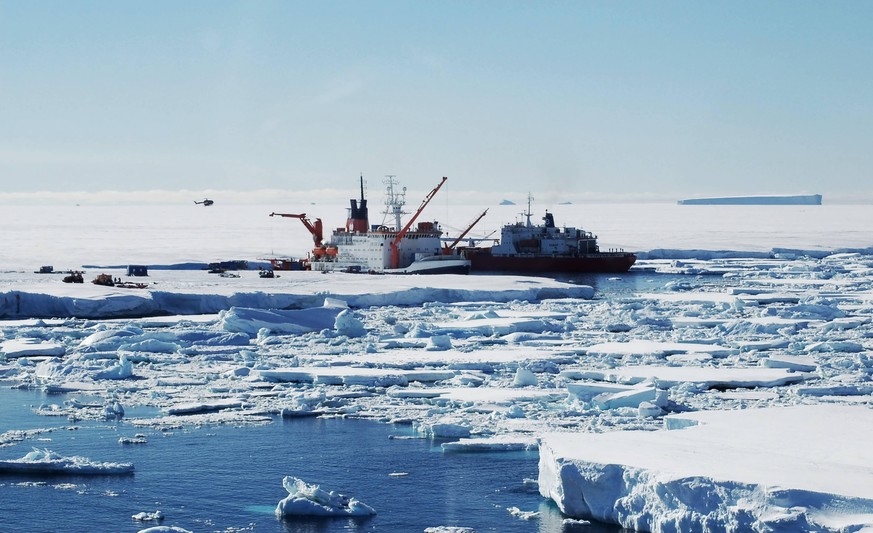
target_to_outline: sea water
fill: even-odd
[[[535,482],[537,475],[537,452],[443,453],[437,440],[418,438],[411,428],[358,419],[321,418],[277,419],[268,425],[239,427],[223,426],[181,427],[165,431],[137,428],[128,422],[76,421],[36,414],[33,409],[44,404],[62,404],[70,395],[46,395],[39,391],[6,388],[0,389],[0,431],[41,428],[50,430],[0,450],[0,459],[22,458],[32,447],[46,448],[65,456],[80,455],[96,461],[133,462],[136,473],[125,476],[31,476],[0,474],[0,531],[93,531],[134,532],[156,524],[133,521],[132,515],[160,510],[166,518],[159,525],[178,526],[193,531],[323,532],[356,531],[418,532],[433,526],[463,526],[479,531],[522,532],[618,531],[613,526],[566,524],[554,504],[539,495]],[[287,495],[281,480],[287,474],[358,499],[376,509],[377,515],[364,519],[332,518],[276,518],[274,508]],[[119,444],[119,437],[146,433],[146,444]],[[528,521],[512,515],[508,508],[539,512],[539,516]],[[133,410],[127,416],[150,416],[155,413]]]

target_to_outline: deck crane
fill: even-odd
[[[442,251],[444,255],[451,255],[457,245],[487,213],[489,209],[485,209],[473,222],[469,224],[467,228],[450,244],[444,245]]]
[[[391,268],[399,268],[400,256],[399,244],[403,239],[409,229],[430,201],[440,189],[447,179],[447,177],[442,177],[442,179],[438,185],[427,195],[418,209],[402,229],[398,233],[394,239],[390,244],[391,252]]]
[[[322,248],[323,244],[323,225],[321,219],[317,218],[314,223],[310,222],[305,213],[301,214],[293,214],[277,213],[273,212],[269,216],[276,216],[299,219],[311,234],[313,238],[314,245],[316,249]]]

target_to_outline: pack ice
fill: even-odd
[[[873,257],[868,253],[775,253],[746,258],[714,253],[672,260],[663,249],[622,276],[596,277],[597,288],[543,278],[504,276],[376,276],[290,272],[267,282],[251,271],[219,283],[198,271],[152,271],[149,289],[72,287],[45,276],[4,271],[0,301],[0,381],[11,386],[69,392],[68,401],[37,406],[36,412],[49,416],[120,420],[131,428],[129,437],[164,428],[210,424],[263,424],[303,416],[355,417],[412,426],[421,437],[438,440],[446,453],[479,452],[486,454],[525,449],[539,449],[539,491],[572,520],[594,519],[649,531],[853,531],[873,527],[873,456],[865,445],[871,441],[873,390]],[[282,516],[319,503],[337,514],[369,508],[288,476]],[[13,458],[41,433],[10,428],[0,435],[0,454]],[[154,407],[155,417],[129,417],[126,413],[139,406]],[[536,520],[531,510],[515,509],[514,515]]]

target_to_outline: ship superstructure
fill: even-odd
[[[529,194],[527,211],[523,213],[526,221],[503,225],[499,243],[487,248],[470,247],[462,249],[462,255],[471,259],[471,269],[473,273],[490,271],[532,273],[586,272],[625,272],[637,261],[634,254],[622,251],[600,252],[596,235],[583,229],[572,227],[557,228],[552,213],[546,212],[541,225],[531,224],[531,198]]]
[[[359,200],[351,199],[346,226],[333,231],[327,242],[323,242],[322,225],[320,218],[313,223],[303,214],[270,214],[300,219],[313,236],[314,246],[307,260],[308,268],[314,271],[336,271],[382,273],[468,273],[470,266],[470,261],[455,254],[447,255],[443,253],[441,240],[442,232],[437,222],[422,221],[415,224],[416,220],[447,179],[443,177],[439,184],[428,194],[418,209],[406,224],[402,224],[403,207],[405,203],[405,189],[397,191],[397,182],[394,176],[387,176],[386,181],[386,204],[385,214],[394,218],[393,226],[387,223],[370,226],[367,200],[364,195],[363,176],[361,180],[361,195]]]

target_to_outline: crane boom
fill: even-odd
[[[485,209],[452,243],[444,247],[443,252],[445,254],[450,254],[451,252],[457,245],[488,212],[488,209]]]
[[[314,223],[310,222],[305,213],[301,214],[289,214],[272,212],[270,216],[276,216],[299,219],[302,223],[312,235],[315,247],[317,248],[322,246],[323,236],[323,225],[321,219],[317,218]]]
[[[442,177],[442,179],[438,185],[427,195],[418,209],[390,244],[391,250],[391,268],[399,268],[399,244],[417,218],[446,181],[448,177]]]

